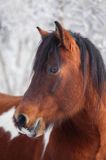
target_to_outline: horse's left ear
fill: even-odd
[[[42,38],[42,39],[48,35],[48,32],[44,30],[39,27],[37,27],[38,30]]]
[[[69,31],[65,30],[61,25],[59,22],[55,21],[56,28],[55,33],[57,37],[60,41],[61,45],[68,49],[72,49],[72,46],[74,46],[75,42],[74,38],[70,35]]]
[[[56,35],[59,39],[61,44],[64,45],[64,30],[60,23],[56,21],[55,22],[56,28],[55,33]]]
[[[59,38],[61,45],[68,49],[69,48],[69,44],[67,40],[70,38],[71,38],[70,35],[70,33],[62,27],[60,23],[56,21],[55,22],[56,28],[55,33],[57,37],[58,38]],[[73,38],[72,37],[72,39],[73,39]]]

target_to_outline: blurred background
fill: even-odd
[[[35,26],[41,26],[43,29],[52,30],[54,29],[54,21],[57,20],[67,29],[80,33],[84,36],[89,38],[100,50],[106,64],[106,0],[0,0],[0,91],[9,93],[18,94],[23,94],[28,86],[30,80],[33,61],[40,40],[40,36]]]

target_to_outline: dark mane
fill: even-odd
[[[71,34],[75,40],[77,44],[79,47],[81,55],[81,64],[82,72],[84,77],[86,76],[87,66],[87,61],[86,63],[87,55],[88,53],[89,55],[90,71],[92,80],[95,87],[100,94],[100,96],[104,88],[104,84],[106,79],[106,72],[104,63],[101,55],[99,51],[91,41],[86,38],[82,37],[80,34],[74,33],[71,32]],[[55,35],[54,32],[53,32],[43,39],[43,40],[39,46],[37,52],[36,57],[34,63],[33,69],[36,74],[37,74],[42,70],[44,66],[47,61],[48,57],[50,54],[51,53],[56,53],[58,56],[59,52],[59,41]]]
[[[79,35],[81,34],[77,34],[75,33],[74,32],[73,37],[75,37],[75,39],[80,49],[81,55],[81,59],[82,71],[84,76],[86,75],[87,67],[86,58],[87,54],[89,54],[89,58],[90,70],[91,76],[93,83],[97,90],[100,95],[101,95],[102,92],[104,88],[104,84],[106,79],[106,74],[105,65],[103,61],[103,59],[100,52],[90,40],[81,36]]]

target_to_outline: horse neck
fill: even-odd
[[[53,140],[54,142],[56,138],[57,142],[58,141],[58,137],[59,138],[67,142],[67,143],[69,142],[77,146],[77,144],[79,144],[83,142],[83,143],[87,145],[88,144],[94,142],[96,142],[98,146],[99,142],[99,133],[97,125],[94,122],[86,109],[82,109],[82,110],[71,118],[68,119],[62,122],[61,125],[57,126],[57,128],[54,128],[54,133],[56,134],[52,134],[55,138]]]
[[[104,108],[106,110],[105,108],[106,104],[106,93],[105,93],[100,97],[96,90],[91,86],[93,85],[87,87],[89,88],[86,89],[86,93],[85,94],[83,106],[81,107],[82,109],[67,121],[64,121],[63,126],[65,126],[65,128],[70,128],[72,131],[72,128],[76,128],[77,132],[78,130],[83,133],[85,133],[85,135],[90,135],[89,132],[94,132],[96,133],[98,129],[100,124],[98,123],[100,122],[98,122],[101,115],[101,112],[104,112]]]
[[[88,116],[89,114],[89,119],[96,125],[98,124],[98,120],[102,110],[104,110],[104,109],[106,105],[106,82],[104,88],[104,89],[102,94],[100,95],[91,83],[91,85],[88,84],[88,85],[85,92],[85,97],[84,97],[85,99],[83,108],[85,111]]]
[[[101,116],[101,112],[104,113],[103,116],[106,117],[106,113],[100,109],[104,108],[104,104],[106,104],[106,94],[103,95],[103,97],[101,97],[101,102],[98,106],[98,95],[96,91],[91,87],[88,87],[84,98],[85,98],[83,105],[84,105],[80,111],[73,116],[68,119],[63,121],[60,125],[55,126],[51,135],[51,141],[54,143],[58,144],[60,138],[60,141],[67,142],[67,144],[69,144],[73,146],[76,146],[76,149],[79,145],[79,149],[81,147],[80,144],[84,146],[85,149],[85,146],[93,146],[93,150],[99,148],[100,144],[101,134],[101,130],[103,131],[105,127],[106,130],[106,123],[103,124],[102,122],[103,122],[100,116]],[[98,122],[99,116],[101,120],[98,124]],[[103,102],[105,99],[105,103]],[[101,126],[103,127],[100,127]],[[105,136],[106,138],[106,135]]]

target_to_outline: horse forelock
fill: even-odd
[[[54,33],[55,32],[51,33],[47,36],[45,37],[44,37],[38,48],[35,58],[34,62],[33,69],[36,74],[39,74],[42,70],[43,69],[45,64],[47,64],[47,61],[51,54],[54,53],[56,56],[57,65],[59,65],[59,45],[58,47],[59,43],[59,40]]]

